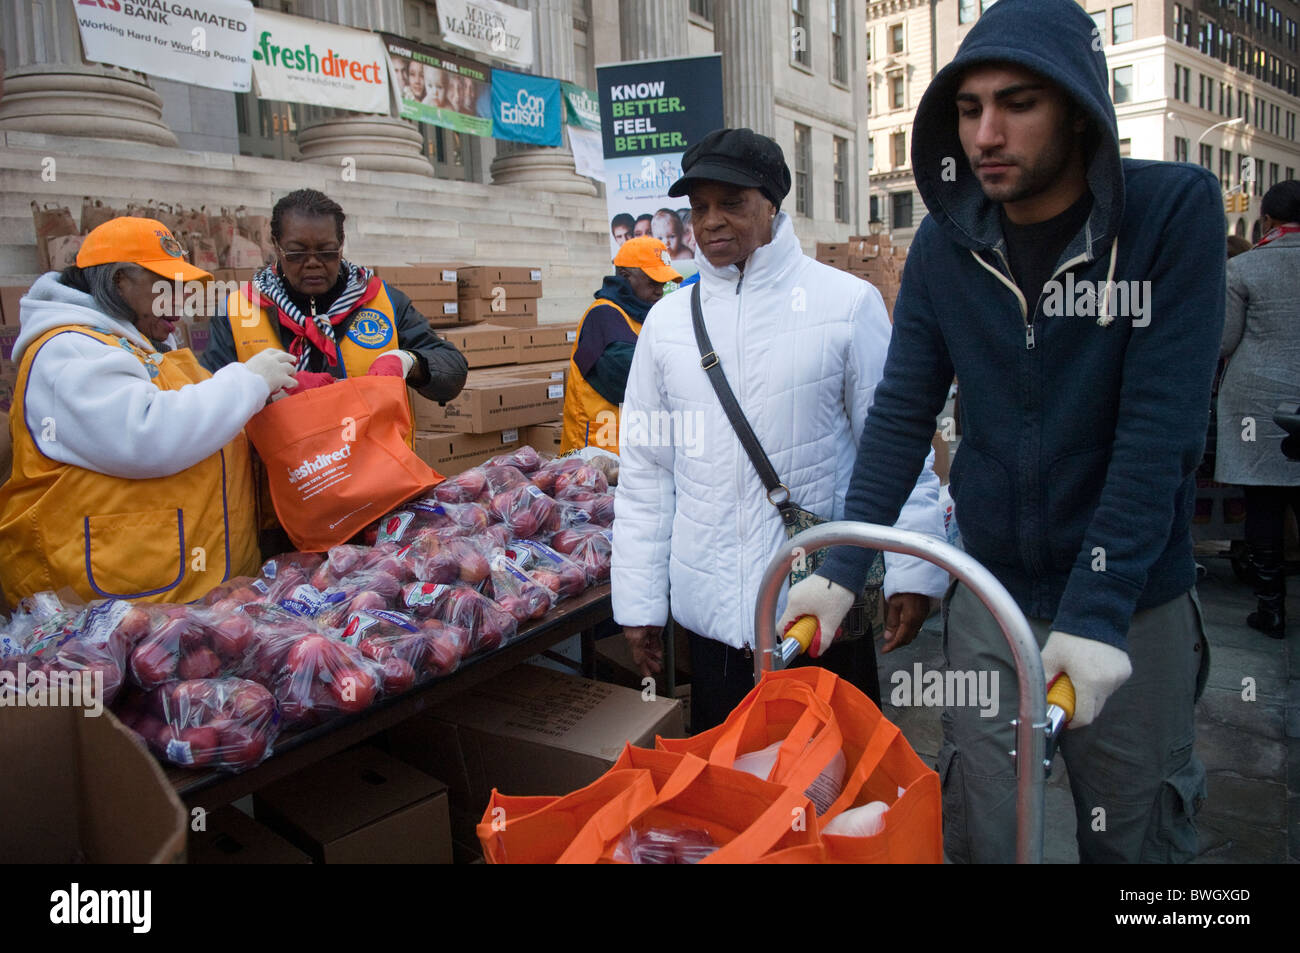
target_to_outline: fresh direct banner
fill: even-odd
[[[492,73],[492,135],[496,138],[544,146],[557,147],[563,145],[563,128],[562,113],[564,108],[560,80],[494,69]]]
[[[533,20],[531,12],[493,0],[437,0],[437,11],[444,41],[458,47],[482,53],[517,66],[528,67],[533,64]]]
[[[491,70],[470,60],[389,35],[384,35],[392,80],[397,91],[401,117],[479,136],[492,136]]]
[[[388,68],[383,42],[377,34],[345,28],[322,22],[258,9],[254,15],[253,71],[258,97],[372,113],[388,114],[390,110]]]
[[[85,59],[181,82],[234,92],[248,92],[251,88],[251,59],[254,11],[250,0],[206,0],[200,3],[165,0],[109,0],[101,5],[97,0],[80,0],[75,8]]]
[[[687,200],[670,198],[666,192],[681,175],[681,156],[692,143],[724,125],[720,55],[712,55],[668,60],[644,61],[597,67],[597,77],[612,255],[628,238],[651,234],[666,244],[675,269],[687,275],[694,272],[695,245]]]

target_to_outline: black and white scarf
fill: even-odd
[[[274,266],[267,266],[255,274],[252,283],[258,292],[276,306],[295,331],[295,339],[288,351],[297,358],[297,370],[305,370],[308,366],[313,348],[326,356],[329,366],[337,365],[339,358],[334,326],[350,314],[365,292],[372,276],[370,269],[355,265],[344,259],[340,265],[347,277],[346,286],[327,311],[308,316],[304,314],[293,301],[284,280],[277,272]]]

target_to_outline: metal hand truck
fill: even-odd
[[[850,545],[922,558],[945,569],[973,592],[998,622],[1009,645],[1015,665],[1019,695],[1018,713],[1014,723],[1017,749],[1010,753],[1016,763],[1017,863],[1042,863],[1045,779],[1050,770],[1058,736],[1073,715],[1074,691],[1065,675],[1055,680],[1050,694],[1046,692],[1040,650],[1025,617],[1006,589],[991,573],[968,554],[930,535],[873,524],[838,521],[820,524],[789,539],[768,564],[760,584],[755,617],[755,680],[765,671],[784,668],[809,645],[816,623],[810,616],[796,623],[786,638],[779,643],[775,627],[775,612],[780,590],[796,558],[830,546]]]

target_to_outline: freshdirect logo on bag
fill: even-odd
[[[271,66],[279,66],[287,69],[338,77],[371,84],[381,84],[385,82],[385,74],[379,61],[364,63],[342,57],[329,48],[323,58],[311,50],[310,43],[305,43],[301,49],[273,44],[271,31],[265,30],[261,33],[259,44],[253,51],[253,59]]]
[[[288,478],[290,485],[295,484],[335,463],[339,462],[350,457],[351,444],[344,444],[340,450],[330,453],[319,454],[314,460],[304,460],[298,468],[288,469]]]

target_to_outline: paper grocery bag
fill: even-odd
[[[65,236],[74,236],[79,233],[69,208],[49,203],[44,207],[39,206],[37,202],[32,201],[31,206],[33,213],[38,257],[41,271],[45,272],[51,269],[48,251],[48,243],[50,239]]]
[[[84,196],[81,211],[81,230],[83,234],[87,234],[95,228],[116,217],[122,215],[118,210],[105,205],[101,199],[92,199],[88,196]]]
[[[365,376],[347,379],[272,402],[249,421],[245,430],[264,462],[273,506],[280,523],[300,551],[322,552],[347,540],[387,512],[442,481],[443,477],[418,458],[405,441],[412,426],[405,381],[393,376]]]
[[[68,235],[49,239],[47,245],[47,254],[50,270],[61,271],[75,263],[77,254],[85,236],[79,235]]]
[[[263,265],[262,249],[254,242],[240,234],[236,234],[222,256],[222,267],[231,269],[254,268],[259,268]]]

